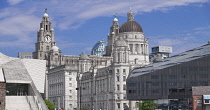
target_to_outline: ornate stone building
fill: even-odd
[[[134,15],[131,9],[128,15],[128,21],[121,26],[119,26],[117,17],[113,19],[113,24],[110,28],[110,33],[108,36],[108,45],[106,48],[106,56],[113,58],[110,65],[103,67],[100,65],[92,65],[89,71],[80,74],[78,85],[80,92],[78,96],[82,101],[79,101],[80,107],[89,110],[123,110],[128,107],[132,110],[138,109],[138,107],[135,102],[136,101],[131,101],[127,100],[126,95],[126,79],[129,74],[130,70],[134,68],[149,64],[148,49],[148,40],[144,36],[142,28],[134,19]],[[85,61],[90,61],[87,57]]]
[[[56,42],[54,40],[54,31],[51,26],[51,21],[50,23],[49,16],[45,13],[42,21],[40,24],[40,29],[37,34],[37,38],[36,49],[34,53],[33,52],[33,57],[37,59],[43,59],[47,60],[48,74],[47,72],[48,84],[47,89],[49,93],[47,97],[51,101],[55,103],[58,107],[63,108],[67,110],[72,110],[76,108],[70,105],[76,105],[72,103],[78,102],[77,108],[83,108],[89,110],[124,110],[124,108],[128,107],[132,110],[137,109],[135,101],[130,101],[126,99],[126,79],[129,74],[130,70],[134,68],[149,64],[148,43],[148,39],[144,37],[144,34],[142,28],[134,19],[134,14],[131,9],[128,14],[128,20],[121,27],[118,23],[118,19],[114,18],[112,26],[110,28],[110,32],[108,35],[108,44],[106,47],[106,53],[103,57],[99,57],[94,55],[87,55],[84,51],[81,55],[77,56],[62,55],[61,50],[56,46]],[[74,79],[72,80],[77,80],[77,86],[73,86],[69,89],[70,83],[76,85],[76,83],[71,83],[70,78]],[[73,100],[72,93],[75,93],[77,87],[77,99],[72,102],[69,100]],[[76,76],[67,75],[71,73],[76,74]]]

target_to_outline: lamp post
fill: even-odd
[[[82,90],[85,90],[85,87],[82,87],[81,83],[82,81],[82,74],[81,74],[77,77],[79,77],[78,80],[79,78],[79,82],[78,86],[80,86],[76,88],[77,92],[79,89],[79,110],[81,110],[81,106],[82,100],[81,101],[82,97]]]
[[[79,110],[81,110],[81,106],[82,100],[81,101],[82,97],[82,90],[85,90],[85,88],[79,87],[80,88],[76,88],[76,90],[79,90],[79,101],[80,99],[79,104]]]

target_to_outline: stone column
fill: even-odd
[[[148,45],[146,45],[147,54],[146,52],[147,55],[148,53]]]
[[[137,54],[141,53],[140,52],[140,47],[139,49],[140,44],[136,44],[137,46]]]
[[[140,44],[139,47],[140,54],[142,54],[142,44]]]
[[[131,53],[135,54],[135,44],[132,44],[132,45],[133,52]]]

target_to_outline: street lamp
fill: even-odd
[[[79,106],[80,110],[81,110],[81,105],[82,101],[81,103],[82,94],[82,90],[85,90],[85,88],[79,87],[80,88],[76,88],[76,90],[79,90],[79,97],[80,95],[79,99],[80,97],[80,102]]]
[[[79,87],[75,89],[78,90],[79,90],[79,100],[80,98],[79,106],[79,110],[81,110],[81,106],[82,100],[81,102],[82,96],[82,90],[85,90],[84,86],[83,89],[81,85],[82,79],[82,74],[80,74],[79,77]]]

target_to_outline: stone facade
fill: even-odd
[[[47,76],[49,80],[48,81],[49,97],[48,97],[50,101],[54,103],[58,108],[65,108],[65,110],[73,110],[77,108],[77,90],[76,92],[77,84],[77,79],[76,81],[77,75],[77,66],[75,65],[62,65],[49,70]]]
[[[6,100],[5,102],[6,92],[6,83],[0,83],[0,110],[5,110],[5,104]]]
[[[54,38],[54,31],[51,27],[51,23],[49,20],[49,16],[45,13],[42,21],[40,25],[40,29],[37,34],[38,38],[36,45],[36,49],[33,54],[35,59],[43,59],[47,60],[48,73],[47,75],[48,83],[47,88],[49,94],[48,98],[59,107],[64,107],[68,110],[72,110],[74,107],[70,108],[70,104],[78,102],[77,108],[84,108],[88,110],[93,110],[91,109],[100,110],[124,110],[125,107],[128,107],[132,110],[137,109],[136,101],[131,101],[127,100],[126,95],[126,79],[128,76],[131,69],[145,65],[149,64],[148,43],[148,39],[144,37],[144,34],[142,28],[134,19],[134,15],[131,9],[128,15],[128,21],[121,26],[118,23],[118,19],[114,18],[112,26],[110,28],[110,32],[108,35],[108,44],[106,47],[106,53],[102,58],[101,56],[89,55],[82,53],[81,55],[77,56],[62,55],[61,51],[56,45]],[[74,102],[68,102],[65,100],[69,100],[70,95],[70,91],[69,86],[70,82],[68,73],[72,73],[72,71],[75,75],[73,78],[77,77],[77,85],[75,82],[73,87],[77,87],[77,100],[74,100]],[[65,66],[69,66],[69,68],[78,67],[74,70],[68,69],[67,70]]]
[[[92,65],[88,72],[80,73],[80,79],[79,77],[78,85],[81,89],[80,95],[78,95],[78,99],[80,99],[78,106],[79,106],[88,110],[124,110],[127,106],[132,110],[138,109],[136,101],[131,101],[127,100],[126,93],[126,80],[129,74],[130,70],[136,67],[141,67],[141,66],[149,64],[148,51],[148,40],[144,36],[142,29],[138,23],[134,21],[133,14],[131,10],[128,14],[128,21],[119,27],[117,18],[113,19],[113,24],[110,29],[110,33],[108,36],[108,45],[106,48],[106,56],[112,57],[111,64],[107,66],[97,65]],[[84,61],[89,61],[89,58]]]

